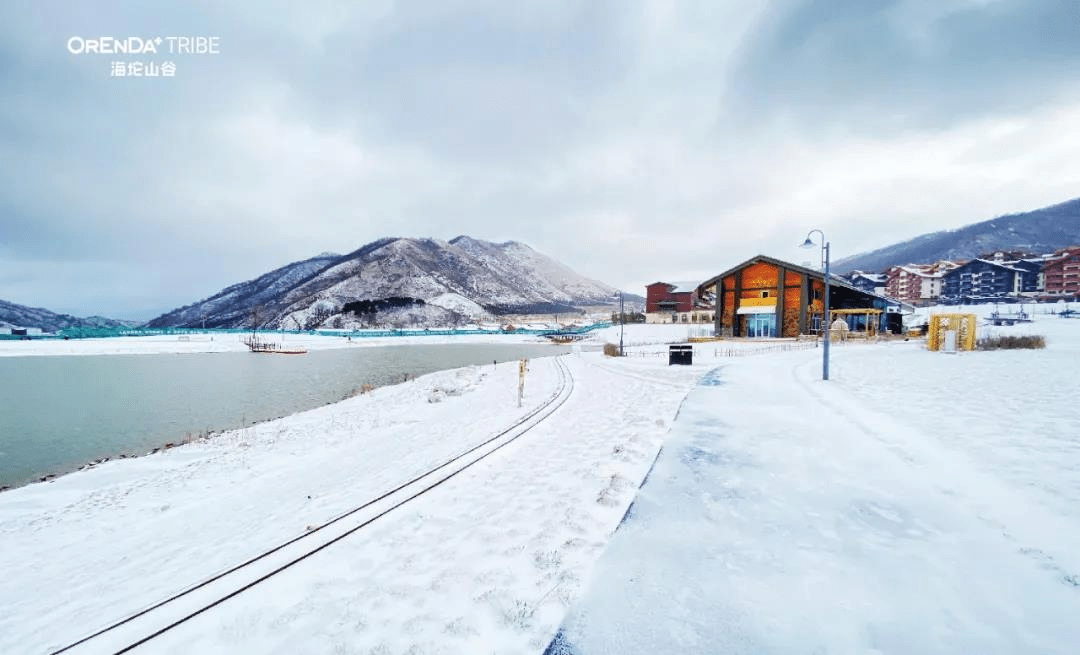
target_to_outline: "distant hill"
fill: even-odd
[[[37,327],[46,332],[55,332],[59,330],[74,327],[129,327],[136,326],[140,322],[112,319],[96,316],[81,318],[65,314],[58,314],[42,308],[34,308],[0,300],[0,327]]]
[[[995,250],[1025,250],[1037,253],[1047,253],[1066,246],[1080,243],[1080,198],[1029,212],[1002,216],[953,230],[926,234],[904,242],[833,262],[834,270],[845,273],[854,270],[881,272],[891,266],[912,263],[931,263],[940,259],[970,259]]]
[[[169,312],[148,322],[149,327],[189,326],[224,327],[250,327],[254,319],[261,328],[350,328],[370,326],[447,326],[503,314],[578,313],[586,306],[612,305],[615,288],[581,276],[562,264],[519,242],[492,243],[462,235],[448,242],[435,239],[388,238],[377,240],[345,255],[325,254],[279,268],[255,279],[231,286],[205,300]]]

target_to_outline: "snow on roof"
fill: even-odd
[[[679,282],[671,282],[670,284],[674,286],[673,292],[678,293],[691,292],[695,291],[700,283],[698,282],[693,282],[681,281]]]
[[[688,282],[684,281],[680,282],[668,282],[658,281],[646,286],[650,287],[659,284],[663,284],[669,287],[671,293],[683,293],[692,292],[696,290],[699,284],[698,282]]]

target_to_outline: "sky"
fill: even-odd
[[[931,232],[1062,202],[1080,195],[1080,18],[1073,4],[1059,0],[777,0],[771,1],[519,0],[240,2],[10,1],[0,6],[0,299],[72,314],[147,319],[283,265],[327,251],[345,253],[385,236],[522,241],[591,278],[640,294],[655,280],[701,280],[760,253],[803,264],[818,256],[796,247],[812,228],[824,231],[835,260]],[[161,37],[154,53],[86,53],[88,40]],[[131,64],[175,65],[173,77],[114,76],[114,63]],[[174,37],[215,37],[213,53],[169,52],[181,43]]]

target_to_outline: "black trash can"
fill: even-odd
[[[693,351],[693,346],[689,344],[669,345],[669,365],[692,365]]]

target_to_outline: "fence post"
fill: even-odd
[[[522,407],[523,392],[527,360],[528,359],[522,358],[519,361],[519,375],[518,398],[518,407]]]

